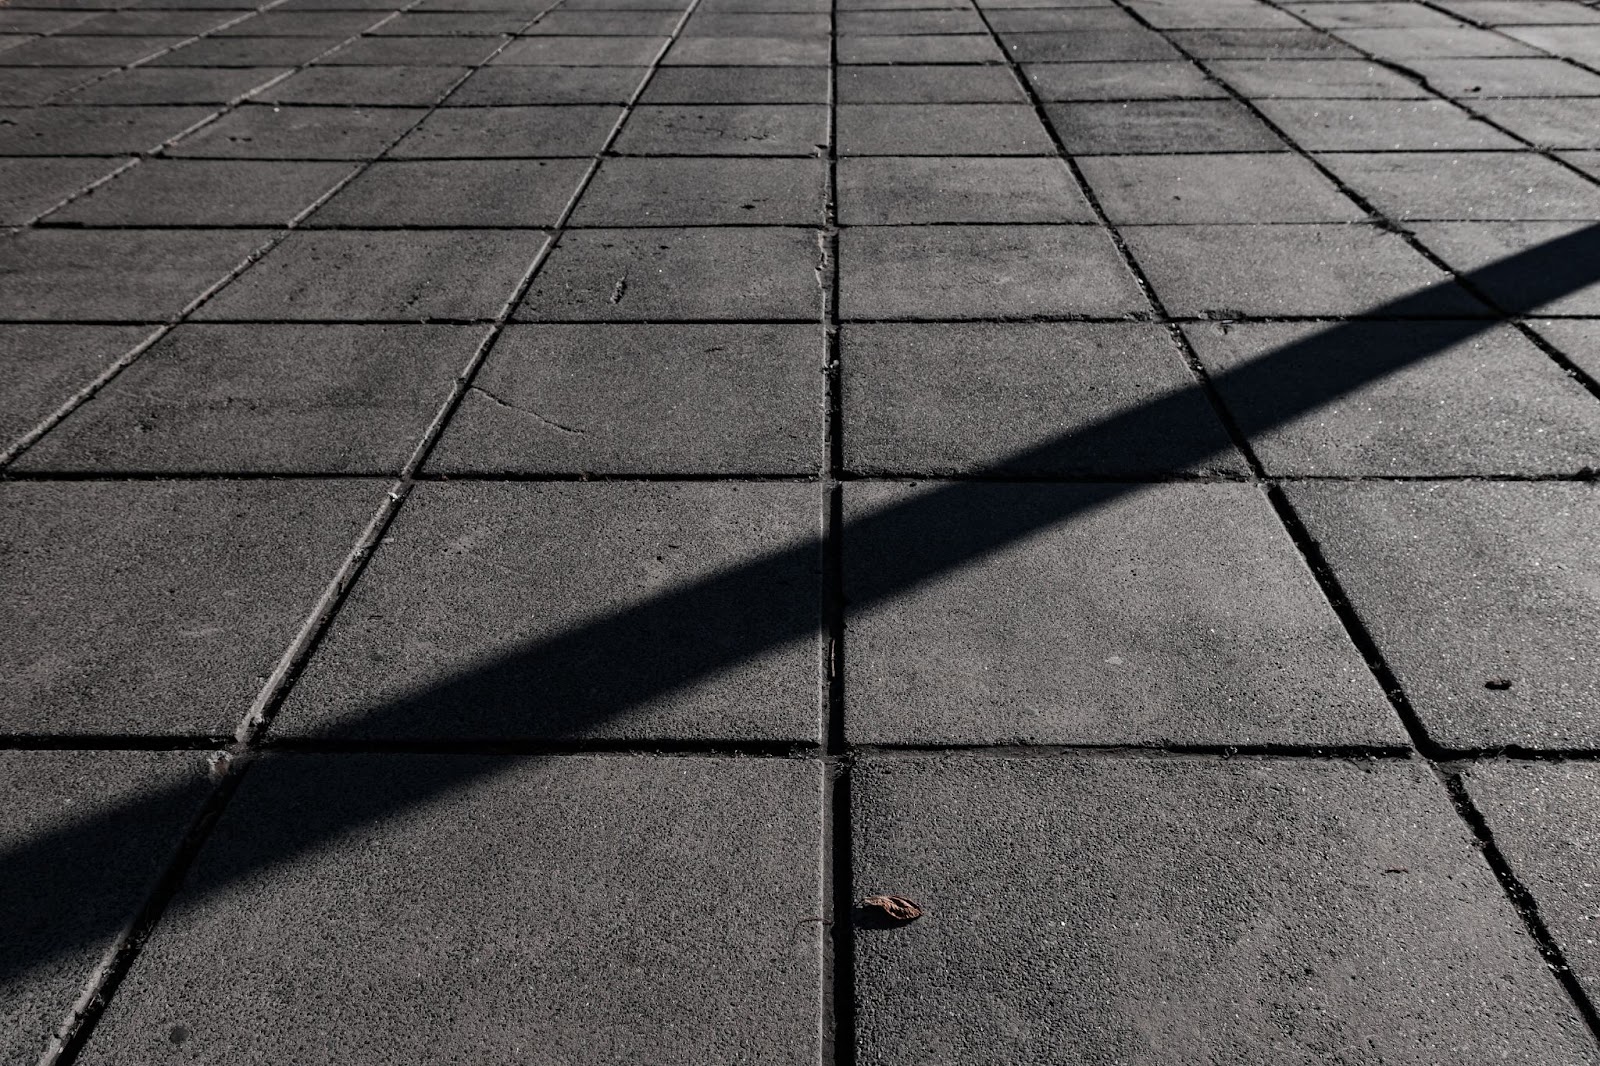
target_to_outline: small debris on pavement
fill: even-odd
[[[923,912],[919,905],[903,897],[891,895],[869,896],[861,901],[863,906],[879,910],[892,919],[909,922],[922,916]]]

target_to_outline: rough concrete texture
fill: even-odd
[[[993,1058],[1011,1063],[1228,1061],[1262,1066],[1360,1059],[1427,1066],[1440,1062],[1591,1063],[1594,1044],[1529,940],[1435,779],[1415,764],[1144,759],[1078,759],[874,759],[860,769],[852,790],[855,896],[894,892],[922,904],[926,917],[900,928],[859,928],[856,945],[857,1022],[863,1066]]]

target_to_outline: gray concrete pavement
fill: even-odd
[[[1600,5],[1581,0],[0,0],[0,618],[0,1062],[963,1063],[1600,1063],[1599,839],[1600,585]],[[860,900],[908,896],[924,915],[898,924]]]

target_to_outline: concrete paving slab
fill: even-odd
[[[1009,70],[997,67],[969,67],[913,66],[854,67],[840,72],[838,80],[839,100],[841,104],[882,104],[1025,103],[1026,97]]]
[[[994,29],[1003,33],[1024,32],[1061,32],[1091,30],[1113,30],[1130,31],[1137,34],[1145,28],[1129,13],[1110,4],[1084,7],[1044,3],[1014,8],[991,9],[991,5],[982,5],[989,23]]]
[[[975,35],[930,35],[878,36],[839,38],[836,42],[837,61],[840,65],[865,64],[968,64],[1003,63],[1007,59],[990,34]]]
[[[13,67],[0,65],[0,97],[14,106],[25,106],[44,102],[57,95],[115,72],[115,67]],[[8,46],[0,39],[0,60]]]
[[[1600,149],[1600,98],[1579,99],[1496,99],[1477,102],[1474,106],[1489,118],[1539,147],[1563,149]]]
[[[430,459],[429,471],[504,474],[815,475],[821,456],[823,340],[816,325],[703,325],[513,326],[501,337]]]
[[[975,223],[1094,222],[1096,217],[1066,165],[1059,158],[943,158],[869,157],[838,160],[836,171],[839,221],[848,225],[948,223]]]
[[[20,156],[29,155],[114,155],[150,151],[210,117],[216,111],[209,107],[52,107],[45,109],[5,109],[0,116],[0,155]]]
[[[305,221],[307,226],[549,227],[556,223],[589,163],[575,159],[384,160],[374,164]]]
[[[646,155],[755,155],[816,157],[822,155],[828,140],[829,109],[822,105],[743,104],[739,105],[640,105],[631,113],[616,142],[615,150],[621,154]]]
[[[142,37],[70,37],[36,38],[0,50],[0,65],[11,67],[56,66],[78,66],[89,67],[120,66],[149,60],[165,50],[181,43],[184,38],[172,36]]]
[[[1035,93],[1045,101],[1166,99],[1181,98],[1223,98],[1227,93],[1207,78],[1197,66],[1184,62],[1075,62],[1071,63],[1029,63],[1023,69]]]
[[[1516,141],[1452,104],[1442,101],[1268,99],[1257,102],[1265,115],[1301,147],[1313,151],[1418,151],[1510,149],[1521,147]]]
[[[340,105],[430,106],[468,72],[466,67],[365,67],[317,66],[302,70],[256,95],[256,99],[266,103]]]
[[[1523,41],[1544,52],[1592,66],[1600,56],[1600,27],[1583,25],[1554,27],[1540,26],[1522,26],[1510,27],[1504,31],[1507,36]]]
[[[580,226],[808,225],[822,220],[828,176],[826,161],[815,159],[701,158],[612,158],[605,161],[574,213],[572,224]]]
[[[1324,32],[1311,30],[1233,29],[1172,30],[1166,36],[1186,53],[1201,60],[1258,59],[1360,59],[1360,52]]]
[[[859,529],[845,549],[845,601],[871,603],[846,615],[846,652],[851,690],[847,728],[851,743],[938,744],[1234,745],[1263,744],[1403,744],[1399,723],[1259,490],[1249,485],[1179,483],[1124,489],[1098,485],[964,484],[916,488],[884,482],[846,486],[847,517]],[[871,591],[998,524],[1025,523],[1038,531],[884,602]],[[874,521],[873,510],[913,506]]]
[[[583,11],[561,9],[551,11],[524,32],[530,35],[629,36],[662,36],[670,34],[681,17],[681,11],[676,8],[671,10],[655,11],[620,10]]]
[[[661,62],[665,65],[720,66],[809,66],[826,67],[830,65],[830,41],[826,38],[794,38],[763,36],[742,37],[681,37],[673,43]]]
[[[16,751],[0,752],[0,851],[7,858],[0,879],[0,900],[4,900],[8,934],[1,952],[0,1062],[8,1066],[32,1066],[45,1050],[47,1037],[67,1018],[79,993],[117,934],[141,906],[197,810],[204,791],[201,756],[182,752]]]
[[[23,225],[69,198],[92,183],[105,177],[126,163],[127,159],[57,158],[0,158],[0,217],[0,225]]]
[[[1417,58],[1515,56],[1537,54],[1534,49],[1499,33],[1467,26],[1366,29],[1346,29],[1333,31],[1335,36],[1363,52],[1384,60],[1404,60]]]
[[[683,67],[658,67],[641,97],[643,104],[827,104],[830,76],[826,69],[807,67]]]
[[[1078,757],[1059,760],[872,760],[859,768],[852,789],[855,893],[901,892],[927,907],[926,917],[902,928],[857,932],[857,1021],[863,1066],[996,1056],[1008,1062],[1114,1061],[1140,1065],[1221,1057],[1236,1063],[1322,1062],[1354,1046],[1377,1061],[1421,1066],[1444,1061],[1593,1062],[1593,1041],[1544,965],[1435,780],[1417,765]]]
[[[1223,152],[1260,152],[1287,151],[1287,147],[1268,127],[1237,102],[1225,100],[1178,100],[1162,101],[1050,103],[1047,108],[1049,118],[1067,151],[1080,155],[1149,153],[1162,154],[1206,151]]]
[[[1285,5],[1285,9],[1311,25],[1324,29],[1433,27],[1450,29],[1462,27],[1463,22],[1441,11],[1417,3],[1403,2],[1355,2],[1325,3],[1311,2]]]
[[[211,37],[196,40],[150,59],[148,64],[154,67],[251,67],[270,66],[293,67],[310,62],[339,45],[344,39],[340,37],[309,38],[303,37]]]
[[[1022,63],[1092,61],[1130,61],[1175,60],[1181,56],[1162,35],[1146,29],[1123,29],[1103,30],[1086,29],[1071,32],[1003,33],[1002,39],[1007,55]]]
[[[1299,29],[1303,23],[1286,12],[1253,2],[1195,4],[1189,0],[1133,0],[1127,7],[1155,28],[1172,30],[1225,28],[1238,29]]]
[[[819,498],[815,485],[781,482],[459,482],[418,486],[272,726],[276,735],[397,740],[494,739],[758,740],[815,743],[819,740]]]
[[[69,321],[96,320],[162,321],[176,314],[226,276],[273,236],[269,231],[225,231],[123,230],[96,232],[35,230],[19,232],[0,243],[0,319],[19,321]]]
[[[722,38],[785,38],[827,40],[830,32],[830,15],[822,13],[763,12],[730,12],[697,9],[685,24],[682,33],[683,38],[715,37]]]
[[[124,71],[88,86],[65,94],[56,102],[71,105],[93,104],[110,105],[220,105],[236,100],[287,72],[284,68],[258,67],[207,69],[199,68],[137,68]]]
[[[959,226],[876,227],[843,230],[839,236],[840,314],[843,319],[1028,317],[1044,315],[1119,315],[1148,309],[1146,302],[1105,231],[1091,226]]]
[[[513,317],[519,320],[624,321],[816,319],[820,312],[820,292],[815,268],[820,254],[813,231],[787,228],[724,227],[713,228],[585,230],[565,232]]]
[[[28,621],[0,633],[0,729],[9,735],[230,735],[380,501],[383,489],[376,484],[322,479],[313,481],[150,481],[14,482],[0,485],[0,525],[13,548],[0,592],[8,616]]]
[[[1536,332],[1591,377],[1600,379],[1600,320],[1533,320],[1530,324]]]
[[[1591,926],[1600,907],[1600,840],[1596,839],[1590,814],[1600,805],[1600,777],[1593,762],[1501,763],[1472,765],[1463,775],[1468,792],[1484,816],[1498,846],[1521,883],[1529,889],[1570,966],[1591,996],[1600,985],[1600,949]]]
[[[428,115],[388,153],[391,158],[490,158],[591,157],[601,149],[623,111],[617,106],[547,106],[442,108]]]
[[[515,33],[528,24],[528,15],[523,12],[425,12],[404,11],[371,28],[368,32],[377,36],[499,37]]]
[[[386,231],[347,231],[295,232],[194,315],[199,321],[284,320],[425,321],[429,319],[491,318],[500,311],[530,267],[547,237],[539,231],[441,230]]]
[[[445,102],[445,106],[519,106],[549,104],[626,104],[643,78],[646,69],[626,67],[577,67],[489,66],[473,72]]]
[[[267,10],[217,31],[217,36],[292,37],[347,37],[359,34],[373,27],[386,14],[363,11],[281,11]]]
[[[85,194],[50,217],[49,221],[82,225],[276,226],[289,223],[356,170],[350,162],[286,162],[148,159]]]
[[[1244,465],[1165,330],[1154,325],[1066,323],[961,323],[849,324],[841,332],[845,467],[863,476],[995,472],[1039,476],[1140,477],[1187,472],[1243,474]],[[1171,395],[1161,433],[1104,433],[1093,429],[1100,421]],[[1074,444],[1039,454],[1030,450],[1062,435]]]
[[[493,38],[380,37],[361,37],[318,59],[319,64],[329,66],[475,66],[488,60],[498,52],[504,42]]]
[[[1592,747],[1600,733],[1600,680],[1593,669],[1593,634],[1600,621],[1600,599],[1588,576],[1600,533],[1600,495],[1592,484],[1558,483],[1416,482],[1291,486],[1290,496],[1434,741],[1451,747]]]
[[[1396,300],[1429,291],[1413,303],[1412,314],[1473,317],[1489,313],[1485,307],[1393,233],[1366,226],[1305,224],[1293,225],[1125,227],[1122,234],[1162,302],[1174,314],[1225,318],[1262,315],[1340,315],[1361,316]]]
[[[183,325],[160,341],[21,459],[17,469],[37,471],[238,472],[371,474],[398,473],[486,332],[483,327],[427,326]]]
[[[1034,109],[1026,104],[973,104],[842,104],[837,107],[836,125],[837,151],[842,155],[1054,155],[1055,147]]]
[[[1453,0],[1441,6],[1460,17],[1489,26],[1594,24],[1600,21],[1600,14],[1586,5],[1568,0],[1511,0]]]
[[[1541,222],[1443,222],[1418,224],[1412,227],[1425,246],[1442,258],[1453,269],[1462,273],[1477,271],[1491,263],[1582,230],[1583,226],[1577,223]],[[1500,308],[1515,313],[1539,312],[1554,315],[1600,315],[1600,276],[1588,284],[1581,284],[1583,277],[1574,277],[1568,294],[1552,299],[1542,299],[1544,291],[1537,286],[1537,279],[1500,272],[1478,279],[1477,284]]]
[[[0,398],[0,448],[5,446],[41,422],[116,360],[153,332],[152,327],[126,326],[76,326],[32,324],[0,326],[0,373],[9,384]]]
[[[1458,323],[1372,322],[1343,324],[1331,330],[1326,324],[1241,323],[1185,326],[1185,331],[1221,394],[1270,474],[1294,476],[1571,476],[1600,465],[1600,404],[1521,334],[1503,326],[1459,342]],[[1324,401],[1330,387],[1318,367],[1338,367],[1341,373],[1364,361],[1371,363],[1368,385]],[[1299,365],[1271,378],[1241,378],[1228,372],[1272,352],[1292,352]],[[1436,355],[1388,374],[1383,372],[1397,351],[1434,351]],[[1286,408],[1311,412],[1284,423],[1279,413]]]
[[[1411,61],[1406,65],[1427,79],[1429,85],[1439,92],[1452,97],[1468,100],[1501,97],[1560,97],[1600,95],[1600,75],[1554,58],[1521,57],[1517,58],[1461,58]]]
[[[189,36],[222,31],[223,26],[239,17],[235,12],[216,10],[128,10],[106,12],[81,21],[59,32],[88,35],[163,35]]]
[[[304,1063],[341,1063],[351,1052],[380,1063],[508,1062],[546,1053],[569,1063],[814,1063],[819,1056],[822,910],[818,765],[780,760],[601,758],[520,761],[465,756],[271,759],[252,770],[168,919],[144,951],[96,1036],[88,1064],[290,1057]]]
[[[1600,188],[1555,162],[1534,153],[1429,153],[1326,154],[1320,160],[1390,219],[1402,220],[1590,220],[1600,216]]]
[[[1243,95],[1252,99],[1293,98],[1331,99],[1432,99],[1432,94],[1417,82],[1381,64],[1360,59],[1268,60],[1237,59],[1213,61],[1206,65],[1217,76]]]
[[[196,158],[364,160],[374,158],[427,114],[422,108],[364,108],[308,106],[282,107],[246,104],[191,134],[168,151],[171,156]]]
[[[514,41],[495,56],[492,62],[499,65],[614,66],[649,66],[668,42],[667,37],[567,36],[557,37],[535,36]]]
[[[948,9],[944,10],[854,11],[841,12],[837,17],[837,32],[842,36],[863,35],[962,34],[980,34],[988,31],[985,22],[974,9]]]
[[[1242,154],[1088,157],[1078,162],[1102,208],[1113,223],[1148,223],[1153,224],[1315,222],[1358,221],[1368,216],[1308,161],[1288,153]]]

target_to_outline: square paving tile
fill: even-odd
[[[1244,484],[1062,485],[949,483],[923,488],[864,482],[846,486],[845,587],[850,740],[855,743],[1066,744],[1403,744],[1403,735],[1391,709],[1258,488]]]
[[[518,320],[621,321],[816,319],[820,312],[820,291],[817,270],[820,253],[815,232],[805,229],[726,227],[722,228],[567,230],[514,315]]]
[[[1539,147],[1566,149],[1600,149],[1600,98],[1571,99],[1558,98],[1545,100],[1526,99],[1477,101],[1473,105],[1489,118]]]
[[[821,457],[824,343],[817,325],[699,325],[513,326],[501,337],[431,457],[428,469],[446,472],[779,475],[815,474]]]
[[[318,64],[332,66],[476,66],[496,55],[503,42],[496,38],[380,37],[363,37],[346,44],[335,52],[318,59]]]
[[[1418,3],[1389,0],[1385,2],[1349,2],[1336,3],[1315,2],[1290,4],[1285,8],[1316,27],[1327,29],[1366,28],[1400,28],[1423,27],[1462,28],[1462,23],[1449,15]]]
[[[1088,29],[1066,32],[1006,33],[1002,35],[1004,47],[1011,58],[1024,63],[1090,61],[1140,61],[1181,59],[1181,54],[1161,35],[1146,28],[1104,30]]]
[[[837,170],[839,220],[848,225],[953,223],[1094,222],[1095,216],[1066,165],[1056,158],[867,158],[840,159]]]
[[[1312,30],[1234,29],[1171,30],[1166,36],[1186,52],[1200,60],[1251,59],[1355,59],[1361,57],[1357,50],[1324,32]]]
[[[1600,985],[1600,949],[1592,930],[1593,915],[1600,911],[1600,851],[1589,814],[1600,806],[1600,779],[1592,762],[1540,763],[1497,762],[1475,764],[1464,773],[1468,791],[1484,815],[1498,845],[1518,879],[1537,899],[1539,911],[1575,972],[1591,996]]]
[[[708,10],[696,10],[685,25],[682,35],[684,39],[704,37],[737,38],[795,38],[828,39],[830,16],[822,13],[766,12],[732,12]]]
[[[813,66],[826,67],[830,65],[830,42],[826,37],[804,38],[762,36],[724,37],[681,37],[672,44],[662,61],[664,65],[751,66]]]
[[[10,751],[0,753],[0,848],[7,860],[0,877],[0,900],[7,916],[8,935],[0,944],[0,973],[5,973],[7,996],[0,1017],[0,1061],[22,1064],[37,1061],[114,939],[148,895],[203,799],[202,756],[186,752]]]
[[[799,225],[821,224],[828,181],[827,161],[813,159],[698,158],[607,158],[573,215],[573,224],[581,226]]]
[[[817,486],[797,483],[620,482],[458,483],[420,485],[403,510],[276,720],[275,733],[371,738],[714,739],[817,741],[819,726],[818,581],[820,512]]]
[[[440,108],[429,115],[389,153],[392,158],[591,157],[603,147],[623,110],[613,106],[529,106],[517,107]]]
[[[558,35],[601,36],[610,35],[633,36],[647,35],[658,36],[670,34],[681,17],[680,10],[645,11],[641,10],[611,10],[589,11],[558,9],[545,14],[524,33],[531,35]]]
[[[826,149],[828,134],[828,108],[821,105],[748,104],[744,105],[641,105],[633,110],[618,138],[614,149],[621,154],[646,155],[759,155],[820,156]]]
[[[269,103],[344,105],[430,106],[438,101],[446,91],[466,74],[468,68],[447,66],[431,67],[369,67],[317,66],[302,70],[274,86],[256,95],[256,99]]]
[[[91,183],[105,177],[128,161],[123,159],[42,158],[0,158],[0,225],[22,225],[65,200]]]
[[[1253,99],[1290,98],[1337,99],[1432,99],[1434,95],[1417,82],[1381,64],[1364,60],[1327,59],[1315,60],[1241,60],[1216,60],[1208,64],[1211,71],[1243,95]]]
[[[1067,151],[1082,155],[1101,154],[1287,151],[1287,147],[1268,127],[1237,102],[1224,100],[1053,103],[1046,110]]]
[[[427,114],[421,108],[368,108],[307,106],[281,107],[245,105],[182,140],[168,154],[187,157],[265,159],[345,159],[360,160],[374,158]]]
[[[1029,82],[1040,98],[1047,101],[1165,99],[1180,98],[1223,98],[1226,94],[1224,90],[1207,79],[1199,68],[1187,62],[1158,61],[1154,62],[1089,62],[1028,64],[1024,69]]]
[[[933,226],[844,229],[839,238],[840,312],[845,319],[1030,317],[1040,315],[1109,315],[1149,310],[1137,285],[1123,264],[1105,230],[1087,226]]]
[[[399,472],[484,335],[484,327],[418,326],[183,325],[160,341],[23,456],[18,469],[53,471],[241,472],[374,474]]]
[[[1524,337],[1507,327],[1479,333],[1465,323],[1368,322],[1337,325],[1253,324],[1195,325],[1184,328],[1224,401],[1252,442],[1268,472],[1275,475],[1446,476],[1570,475],[1600,465],[1600,404]],[[1239,375],[1228,372],[1265,355],[1276,355],[1280,366],[1269,374]],[[1344,383],[1359,373],[1365,384],[1351,392]],[[1285,423],[1284,411],[1307,412]]]
[[[317,59],[340,44],[343,38],[273,37],[212,37],[199,39],[150,59],[149,64],[154,67],[252,67],[269,66],[294,67]]]
[[[0,527],[12,550],[0,590],[7,616],[28,621],[0,634],[0,729],[9,734],[231,734],[380,501],[383,489],[375,484],[332,480],[303,481],[230,481],[18,482],[0,485]]]
[[[857,66],[840,71],[838,81],[839,100],[843,104],[883,104],[1024,103],[1027,99],[1009,69],[998,67],[890,66],[871,67]]]
[[[403,11],[394,17],[373,28],[370,32],[375,35],[389,36],[496,37],[517,32],[527,25],[528,17],[523,13],[513,11],[499,12],[427,12]]]
[[[310,227],[333,226],[554,226],[589,163],[575,159],[384,160],[374,164],[306,221]]]
[[[490,66],[475,71],[445,102],[445,106],[516,106],[562,104],[626,104],[643,78],[646,69],[631,67],[574,67]]]
[[[1590,376],[1600,380],[1600,320],[1589,319],[1585,320],[1534,320],[1531,324],[1536,332]]]
[[[1591,66],[1600,58],[1600,27],[1590,25],[1570,26],[1555,27],[1539,26],[1523,26],[1511,27],[1503,32],[1508,36],[1527,43],[1538,49]]]
[[[287,1058],[307,1064],[345,1062],[350,1047],[387,1062],[517,1061],[536,1047],[565,1063],[810,1063],[821,1053],[817,1011],[821,993],[821,772],[817,764],[782,760],[616,757],[525,760],[466,756],[276,758],[256,767],[223,817],[173,909],[124,982],[84,1061],[103,1065],[172,1057],[175,1032],[191,1056]]]
[[[0,320],[121,320],[160,321],[174,315],[219,282],[273,236],[267,231],[159,231],[121,230],[98,232],[38,230],[20,232],[0,243]]]
[[[1593,747],[1600,738],[1600,678],[1593,669],[1593,634],[1600,625],[1600,593],[1590,575],[1600,540],[1600,494],[1593,484],[1448,482],[1292,485],[1288,493],[1434,741],[1452,747]]]
[[[1132,0],[1128,8],[1157,29],[1299,29],[1302,23],[1286,11],[1277,10],[1256,2],[1216,2],[1196,4],[1189,0]]]
[[[182,42],[182,36],[165,36],[77,37],[35,38],[0,49],[0,65],[9,67],[60,66],[96,67],[119,66],[147,60]]]
[[[1000,471],[1024,475],[1085,476],[1147,476],[1190,471],[1244,473],[1245,467],[1165,329],[1153,325],[1066,323],[963,323],[849,324],[841,332],[845,465],[852,473],[923,475]]]
[[[899,929],[859,929],[855,949],[859,1061],[865,1066],[985,1059],[1021,1064],[1073,1062],[1318,1062],[1356,1045],[1374,1061],[1415,1066],[1460,1062],[1577,1063],[1593,1056],[1591,1039],[1428,770],[1408,764],[1077,757],[1066,759],[870,760],[852,782],[855,895],[896,892],[924,904],[927,916]]]
[[[429,319],[491,318],[499,312],[531,265],[547,237],[538,231],[445,230],[433,231],[348,231],[295,232],[195,315],[200,320],[342,320],[421,321]]]
[[[1534,252],[1550,243],[1593,231],[1593,225],[1553,222],[1439,222],[1418,224],[1412,227],[1424,245],[1441,257],[1451,268],[1464,273],[1502,309],[1512,313],[1537,312],[1554,315],[1600,315],[1600,279],[1581,256],[1572,260],[1570,273],[1560,276],[1502,269],[1484,272],[1496,263],[1520,254]]]
[[[1113,223],[1248,223],[1360,221],[1367,214],[1306,160],[1287,153],[1225,155],[1113,156],[1083,158],[1079,163],[1100,204]]]
[[[1430,86],[1444,94],[1469,101],[1477,99],[1501,97],[1579,97],[1600,95],[1600,75],[1557,59],[1534,57],[1512,58],[1461,58],[1411,61],[1406,65],[1426,78]]]
[[[853,37],[839,38],[836,43],[837,60],[840,65],[861,64],[968,64],[1003,63],[1006,58],[989,34],[973,35],[921,35]]]
[[[1532,153],[1427,153],[1327,154],[1321,160],[1388,218],[1407,220],[1589,220],[1600,218],[1600,188],[1551,160]]]
[[[1534,49],[1496,32],[1465,26],[1453,27],[1375,28],[1335,30],[1334,34],[1341,40],[1380,59],[1403,61],[1416,58],[1535,55]]]
[[[0,449],[34,427],[115,361],[153,332],[152,326],[87,326],[30,324],[26,325],[0,325],[0,373],[9,384],[0,397]]]
[[[207,107],[54,107],[31,109],[6,109],[0,113],[0,155],[111,155],[152,150],[213,115],[215,109]]]
[[[979,34],[987,32],[986,24],[974,9],[947,9],[941,10],[847,11],[836,15],[836,29],[841,36],[860,35],[960,34]]]
[[[43,102],[50,98],[114,73],[117,68],[72,66],[64,67],[13,67],[3,65],[5,44],[0,40],[0,98],[13,106],[24,106]]]
[[[85,225],[182,225],[191,226],[284,225],[354,172],[355,166],[346,162],[285,162],[148,159],[83,196],[51,216],[51,221]]]
[[[172,105],[223,104],[237,99],[285,73],[285,68],[263,67],[220,68],[215,69],[143,67],[125,71],[64,95],[60,102],[73,104],[128,105]]]
[[[1368,315],[1394,311],[1387,305],[1406,297],[1409,314],[1478,316],[1488,310],[1395,234],[1370,226],[1303,224],[1290,225],[1126,227],[1122,234],[1162,302],[1173,314],[1230,317],[1262,315]]]
[[[665,37],[571,36],[534,36],[516,40],[493,58],[492,63],[498,65],[531,65],[586,66],[607,65],[641,67],[651,65],[669,40]]]
[[[1023,104],[848,104],[837,107],[838,150],[841,155],[1054,155],[1055,147],[1033,107]]]
[[[385,15],[366,11],[265,11],[218,31],[219,36],[301,37],[347,37],[359,34],[375,25]]]
[[[1137,32],[1144,29],[1132,14],[1109,4],[1079,7],[1071,3],[1057,3],[1046,0],[1031,2],[1024,1],[1015,5],[996,6],[986,3],[982,5],[989,24],[1000,33],[1033,32],[1059,32],[1093,30],[1117,30]]]
[[[658,67],[641,97],[643,104],[827,104],[830,76],[828,70],[811,67]]]
[[[1340,151],[1510,149],[1519,147],[1517,142],[1446,101],[1314,100],[1271,99],[1258,102],[1263,112],[1300,146],[1311,151]]]

